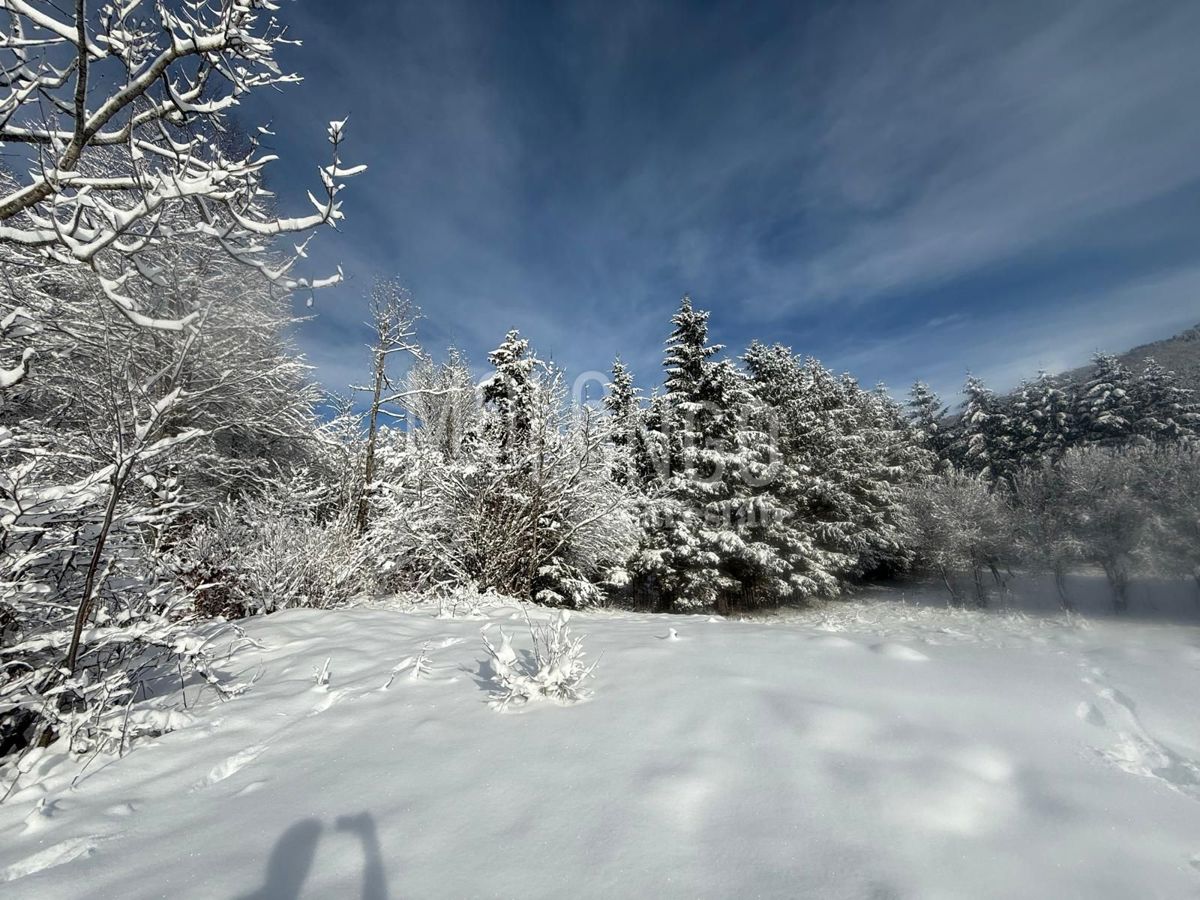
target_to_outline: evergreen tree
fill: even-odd
[[[607,391],[602,403],[614,419],[613,440],[618,443],[628,443],[629,430],[634,427],[638,408],[638,392],[634,384],[632,374],[619,357],[614,360],[612,367],[612,380],[606,385]]]
[[[1127,445],[1134,435],[1134,426],[1137,416],[1133,394],[1133,377],[1114,355],[1098,354],[1093,358],[1093,371],[1080,390],[1076,403],[1076,419],[1080,443],[1093,443],[1108,447]]]
[[[947,460],[949,455],[950,433],[946,426],[947,409],[943,404],[939,396],[925,383],[918,379],[910,390],[908,404],[908,419],[914,429],[915,440],[942,461]]]
[[[1193,400],[1192,391],[1179,386],[1175,374],[1148,357],[1144,369],[1133,385],[1133,397],[1132,432],[1140,438],[1159,444],[1193,440],[1200,435],[1200,406]]]
[[[801,583],[801,594],[836,593],[841,579],[883,566],[905,564],[903,486],[929,470],[932,455],[919,446],[898,407],[880,391],[863,391],[851,377],[836,378],[815,360],[802,360],[780,345],[768,348],[756,342],[744,356],[758,398],[772,409],[778,421],[781,473],[775,493],[791,514],[789,544],[795,548],[788,560]]]
[[[617,357],[612,365],[612,380],[606,385],[607,391],[602,403],[611,416],[610,439],[618,451],[613,474],[618,483],[626,484],[636,480],[643,466],[639,464],[640,451],[639,430],[640,407],[638,391],[634,385],[632,373]]]
[[[501,458],[505,461],[518,457],[528,449],[533,429],[533,417],[537,391],[535,372],[541,362],[529,353],[529,342],[514,329],[508,332],[503,343],[487,356],[495,371],[482,383],[482,400],[495,411],[494,426],[500,432],[496,437],[501,446]]]
[[[1023,467],[1039,464],[1042,459],[1058,460],[1073,441],[1072,400],[1068,393],[1059,387],[1047,373],[1041,371],[1034,381],[1022,383],[1013,401],[1009,429],[1011,447],[1018,464]]]
[[[979,472],[995,481],[1010,475],[1016,465],[1013,446],[1011,418],[1002,401],[977,377],[969,375],[962,390],[966,398],[958,424],[953,453],[958,464],[970,471]]]
[[[687,296],[672,319],[673,328],[665,354],[665,393],[652,401],[645,421],[652,432],[652,453],[661,454],[667,465],[654,473],[644,514],[642,547],[632,566],[644,590],[657,595],[660,609],[716,608],[720,610],[776,602],[793,593],[785,564],[771,538],[784,513],[770,490],[774,453],[768,424],[761,416],[745,378],[727,361],[713,360],[722,348],[708,343],[708,312],[694,310]]]

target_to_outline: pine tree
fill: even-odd
[[[943,404],[939,396],[925,383],[918,380],[911,387],[907,405],[909,410],[908,418],[914,429],[914,438],[940,461],[948,460],[950,437],[950,433],[946,427],[947,408]]]
[[[643,455],[639,434],[640,405],[638,391],[634,384],[632,373],[617,357],[612,364],[612,379],[606,386],[607,391],[602,404],[611,417],[610,440],[618,451],[613,473],[614,479],[621,484],[627,484],[637,480],[640,472],[646,467],[638,459]]]
[[[644,516],[642,548],[632,567],[646,589],[658,594],[661,609],[716,608],[720,610],[776,602],[792,593],[785,563],[770,538],[784,513],[769,488],[775,454],[768,424],[761,416],[746,379],[727,361],[713,360],[722,348],[708,343],[708,312],[694,310],[687,296],[672,319],[674,327],[665,354],[665,393],[652,401],[646,420],[654,450],[665,458],[667,466],[655,474]]]
[[[614,441],[628,443],[621,440],[622,436],[627,436],[630,428],[634,426],[638,405],[638,392],[634,384],[633,375],[618,357],[614,361],[612,367],[612,379],[606,386],[607,392],[602,403],[614,419]]]
[[[903,566],[906,562],[903,487],[929,470],[933,455],[919,446],[898,407],[880,391],[863,391],[851,377],[837,378],[815,360],[803,361],[782,345],[768,348],[756,342],[744,357],[757,396],[776,414],[782,473],[775,492],[790,515],[792,555],[785,555],[804,595],[837,592],[841,579],[886,565]]]
[[[966,398],[958,425],[953,452],[957,463],[970,471],[980,472],[995,481],[1010,475],[1016,466],[1011,429],[1011,418],[1003,402],[977,377],[969,375],[962,391]]]
[[[1009,429],[1011,445],[1018,464],[1022,467],[1038,465],[1042,459],[1058,460],[1073,441],[1072,400],[1068,393],[1059,387],[1047,373],[1041,371],[1033,382],[1022,382],[1013,401]]]
[[[1132,431],[1139,437],[1157,444],[1164,444],[1195,440],[1200,434],[1200,406],[1193,399],[1193,392],[1179,386],[1175,374],[1148,357],[1142,372],[1133,384],[1132,397]]]
[[[678,408],[686,410],[691,406],[702,406],[707,400],[701,396],[703,390],[702,386],[708,373],[707,362],[725,348],[719,344],[708,345],[708,312],[694,310],[690,296],[684,295],[679,309],[672,318],[674,328],[666,345],[666,356],[664,362],[666,373],[664,384],[667,398]]]
[[[500,432],[497,436],[502,448],[501,457],[504,461],[519,457],[528,448],[532,433],[537,387],[534,375],[539,362],[529,351],[529,342],[514,329],[508,332],[503,343],[487,356],[495,371],[482,383],[482,399],[485,404],[490,404],[496,414],[495,423]]]
[[[1093,371],[1082,387],[1076,402],[1076,418],[1080,442],[1112,447],[1127,445],[1134,436],[1134,423],[1137,417],[1133,394],[1133,376],[1113,355],[1098,354],[1093,359]]]

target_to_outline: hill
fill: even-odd
[[[1167,369],[1175,372],[1181,385],[1200,393],[1200,323],[1174,336],[1135,347],[1117,356],[1121,363],[1134,372],[1142,370],[1145,358],[1151,357]],[[1084,382],[1092,369],[1089,365],[1062,373],[1061,380],[1067,384]]]

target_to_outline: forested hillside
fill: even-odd
[[[1200,391],[1200,324],[1173,336],[1135,347],[1117,355],[1118,360],[1127,368],[1135,369],[1144,364],[1145,359],[1151,358],[1177,375],[1180,385],[1194,391]],[[1061,374],[1059,378],[1065,383],[1076,384],[1085,380],[1088,371],[1085,366]]]

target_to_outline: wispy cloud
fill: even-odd
[[[310,81],[255,111],[273,114],[290,159],[320,153],[314,119],[352,113],[350,154],[372,167],[349,192],[344,235],[317,248],[315,262],[344,261],[356,282],[318,301],[319,316],[304,338],[326,381],[338,378],[361,342],[362,294],[375,275],[400,274],[425,308],[431,344],[458,343],[478,359],[515,325],[571,369],[603,368],[618,350],[652,381],[671,309],[685,290],[713,309],[715,336],[737,348],[752,336],[784,341],[858,371],[865,380],[919,375],[957,382],[966,368],[1004,378],[1019,365],[1075,365],[1091,350],[1140,329],[1155,337],[1185,319],[1191,281],[1200,191],[1200,120],[1189,109],[1200,88],[1200,4],[1107,0],[954,5],[930,1],[845,3],[812,12],[796,4],[574,4],[558,7],[449,1],[436,4],[366,2],[352,17],[330,6],[298,7],[297,33],[310,40],[295,59]],[[1044,348],[1033,337],[1048,318],[1072,329]],[[926,329],[955,339],[930,341]],[[284,168],[288,181],[307,173]]]

